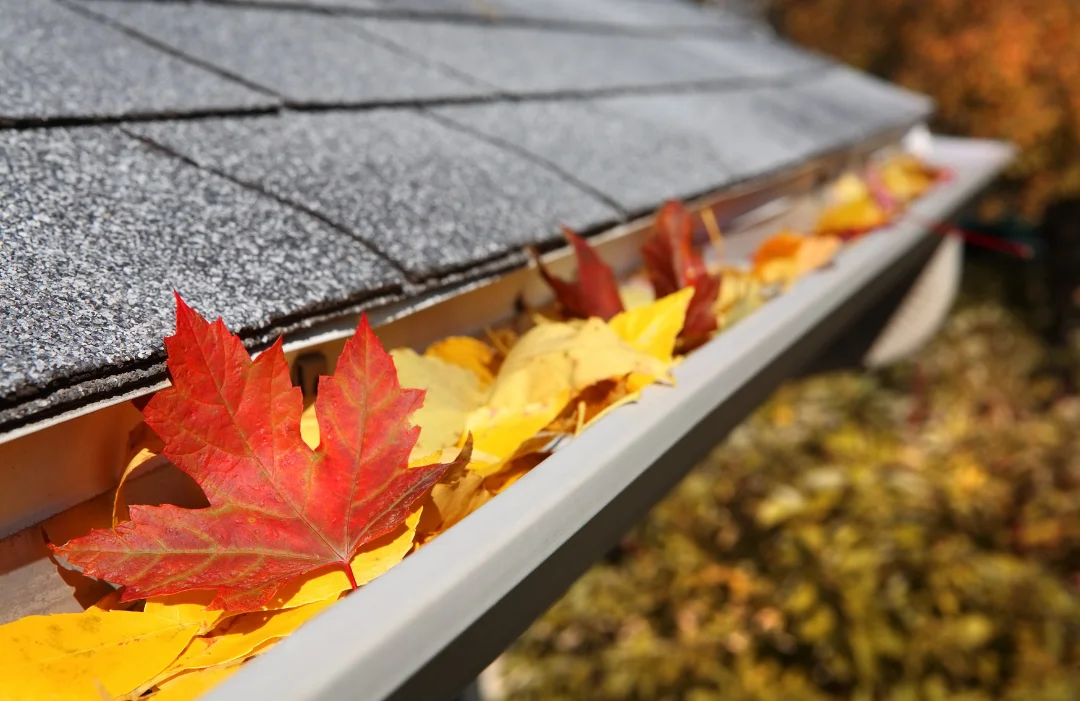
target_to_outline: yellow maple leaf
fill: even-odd
[[[418,459],[459,444],[469,412],[480,406],[485,396],[479,377],[471,370],[434,356],[422,356],[410,349],[396,349],[390,353],[394,360],[400,385],[404,388],[424,389],[426,393],[423,405],[411,416],[411,422],[421,428],[419,437],[411,453],[410,463],[419,464]],[[319,443],[319,429],[315,408],[313,404],[304,411],[301,420],[301,434],[306,443],[314,449]]]
[[[147,598],[143,607],[145,613],[172,620],[180,624],[198,626],[198,634],[204,633],[212,629],[225,613],[221,610],[210,610],[206,608],[214,598],[216,592],[203,590],[193,590],[171,595]]]
[[[849,238],[883,226],[890,220],[887,213],[868,193],[863,196],[826,207],[822,212],[815,227],[815,232],[820,235],[832,235]]]
[[[300,428],[302,440],[312,449],[317,448],[320,441],[320,432],[314,404],[311,404],[304,409],[301,418]]]
[[[198,626],[140,612],[87,610],[81,613],[25,617],[0,627],[0,655],[5,670],[0,688],[0,700],[25,701],[32,699],[64,699],[68,701],[101,701],[103,692],[115,697],[131,692],[169,666],[194,637]]]
[[[550,323],[532,329],[519,340],[505,360],[487,402],[488,406],[513,407],[545,399],[566,389],[572,395],[602,380],[638,372],[662,381],[669,381],[667,364],[625,342],[618,334],[602,321],[594,318],[576,324],[564,323]]]
[[[208,668],[191,670],[179,673],[158,685],[158,690],[148,698],[154,701],[194,701],[212,688],[240,670],[240,664],[227,664]]]
[[[129,444],[128,457],[125,467],[120,476],[114,495],[112,518],[113,526],[129,518],[128,506],[124,498],[124,488],[127,481],[137,471],[145,471],[167,462],[166,458],[161,453],[165,444],[144,422],[140,422],[129,434]]]
[[[290,634],[321,611],[334,603],[332,599],[314,602],[286,610],[245,613],[229,618],[211,635],[195,638],[169,668],[168,673],[177,673],[187,670],[212,667],[243,659],[249,656],[258,648],[266,643],[277,640]]]
[[[663,362],[670,364],[673,359],[676,340],[684,324],[688,307],[695,290],[691,286],[645,305],[622,312],[611,319],[608,326],[622,339],[637,350],[646,353]]]
[[[504,360],[485,404],[470,414],[467,426],[474,436],[474,461],[469,468],[485,476],[493,474],[514,455],[523,443],[533,437],[558,416],[572,397],[598,382],[637,373],[654,381],[669,381],[668,364],[631,346],[600,319],[590,319],[575,323],[553,322],[537,326],[521,337]]]
[[[463,336],[456,336],[444,339],[428,347],[424,354],[427,357],[437,358],[443,361],[469,370],[474,373],[479,380],[481,387],[486,388],[493,382],[499,363],[499,354],[493,347],[475,338]]]
[[[397,371],[399,382],[403,388],[418,388],[426,391],[423,405],[410,417],[413,424],[421,428],[420,435],[411,455],[415,457],[425,456],[458,445],[463,434],[468,414],[482,404],[486,394],[481,386],[480,378],[472,371],[432,356],[422,356],[409,349],[398,349],[391,352]]]
[[[938,176],[936,172],[911,155],[903,154],[890,159],[880,167],[878,174],[884,186],[892,196],[902,203],[908,203],[926,193],[934,184]]]
[[[619,287],[619,297],[625,310],[631,310],[645,306],[655,301],[655,295],[653,290],[646,277],[642,275],[638,278],[629,281]]]
[[[451,468],[433,488],[423,502],[423,515],[417,528],[418,540],[425,542],[452,526],[484,504],[491,498],[492,493],[484,488],[484,479],[478,472],[463,468]]]

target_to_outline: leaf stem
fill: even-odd
[[[356,581],[355,577],[351,568],[351,563],[347,562],[348,563],[343,563],[343,568],[347,576],[349,582],[351,586],[352,590],[358,589],[358,585]]]

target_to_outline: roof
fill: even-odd
[[[522,266],[526,244],[554,244],[560,223],[592,232],[645,213],[670,197],[688,198],[796,166],[814,156],[919,122],[931,110],[928,100],[778,42],[764,28],[738,14],[667,0],[260,0],[198,3],[139,0],[0,0],[0,433],[164,378],[163,336],[173,332],[173,289],[206,315],[221,315],[252,347],[328,319]]]

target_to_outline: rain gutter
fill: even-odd
[[[205,696],[205,701],[369,701],[448,698],[467,684],[680,480],[682,476],[783,381],[796,374],[886,294],[918,272],[941,241],[926,225],[952,216],[991,181],[1012,157],[1011,148],[996,142],[934,138],[933,162],[952,168],[956,176],[917,202],[906,217],[844,249],[830,269],[810,276],[689,356],[675,371],[676,387],[648,387],[640,402],[607,415],[497,497],[387,573],[325,612]]]

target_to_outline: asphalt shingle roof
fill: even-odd
[[[113,28],[98,23],[51,1],[3,0],[0,4],[0,124],[18,122],[117,117],[153,114],[193,113],[275,107],[278,100],[221,77],[154,48]]]
[[[241,120],[220,119],[135,125],[132,131],[207,167],[318,214],[376,249],[418,282],[495,258],[521,254],[523,246],[557,237],[559,221],[582,228],[617,219],[618,213],[608,205],[528,158],[444,125],[410,108],[359,112],[298,113]]]
[[[273,93],[291,104],[314,105],[350,104],[473,96],[494,91],[402,50],[365,36],[356,20],[323,14],[219,5],[193,5],[169,2],[132,2],[128,0],[103,0],[86,4],[87,9],[151,39]]]
[[[206,315],[220,315],[253,346],[325,319],[521,265],[523,245],[554,242],[559,223],[587,229],[614,224],[674,197],[690,197],[798,164],[811,156],[911,125],[927,116],[927,100],[782,44],[739,16],[671,0],[266,0],[195,2],[150,0],[0,0],[0,432],[163,378],[163,337],[172,331],[174,288]]]

